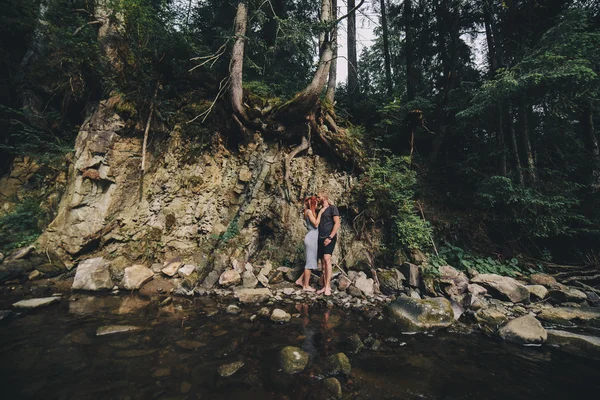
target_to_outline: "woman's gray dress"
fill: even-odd
[[[304,240],[306,252],[306,262],[305,269],[313,270],[317,269],[318,243],[318,227],[314,227],[309,218],[305,216],[305,220],[308,230],[308,232],[305,237]]]

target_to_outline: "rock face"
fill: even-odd
[[[272,294],[270,290],[266,288],[259,288],[251,289],[245,288],[241,288],[234,291],[234,295],[238,298],[240,302],[245,303],[259,303],[264,301],[270,298]]]
[[[386,295],[397,295],[403,291],[403,283],[406,279],[404,275],[400,271],[395,268],[387,270],[382,270],[378,271],[377,276],[379,280],[381,292]]]
[[[221,274],[220,278],[219,279],[219,284],[224,287],[228,287],[238,285],[241,281],[241,276],[239,272],[235,270],[231,269],[232,270],[227,270]]]
[[[479,274],[472,279],[471,282],[479,284],[486,288],[489,293],[501,300],[510,301],[514,303],[524,302],[527,303],[530,301],[530,293],[528,289],[514,279],[509,277],[501,276],[494,274]]]
[[[13,307],[17,308],[30,309],[44,307],[54,303],[60,302],[61,298],[56,296],[52,296],[54,297],[38,298],[34,299],[22,300],[13,304]]]
[[[450,326],[454,321],[454,313],[450,301],[444,298],[414,299],[404,296],[402,296],[388,305],[384,310],[389,319],[400,327],[403,331],[418,331],[443,328]]]
[[[546,341],[548,336],[546,331],[535,317],[528,315],[511,320],[499,330],[499,336],[505,340],[519,344],[540,344]]]
[[[580,325],[586,325],[598,328],[600,328],[600,312],[597,308],[579,307],[558,307],[545,309],[538,315],[538,318],[549,323],[554,324],[567,326]]]
[[[279,353],[279,365],[282,370],[287,374],[295,374],[300,372],[304,370],[308,364],[309,360],[309,355],[302,350],[296,347],[291,346],[287,346],[282,349]]]
[[[91,291],[106,290],[112,289],[114,285],[110,274],[109,263],[100,257],[82,261],[77,268],[73,284],[72,289],[77,290],[89,290]]]
[[[583,335],[565,331],[557,330],[547,330],[548,338],[547,343],[556,346],[563,351],[585,357],[600,359],[600,337]]]
[[[147,282],[153,278],[154,274],[150,269],[142,265],[134,265],[134,266],[126,268],[125,271],[122,284],[125,289],[130,290],[138,290],[143,284]]]

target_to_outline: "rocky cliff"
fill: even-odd
[[[147,157],[145,175],[141,174],[142,139],[128,134],[125,121],[112,109],[109,101],[100,103],[97,110],[82,126],[76,140],[74,157],[68,168],[66,187],[55,218],[37,242],[38,251],[55,252],[67,266],[74,266],[78,260],[100,255],[112,261],[114,268],[124,268],[134,263],[148,264],[177,257],[197,264],[203,279],[213,267],[218,271],[225,268],[232,258],[241,261],[255,261],[270,260],[279,264],[303,264],[303,240],[306,230],[301,213],[303,196],[320,191],[327,192],[343,212],[347,209],[353,176],[345,172],[336,171],[327,160],[309,151],[291,160],[288,184],[284,180],[285,157],[289,150],[276,143],[270,143],[257,136],[249,143],[232,150],[226,147],[218,134],[214,136],[211,145],[200,150],[196,139],[187,137],[179,126],[151,146]],[[366,261],[365,250],[350,228],[348,218],[343,218],[342,237],[333,261],[350,266]]]

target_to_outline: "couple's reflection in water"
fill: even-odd
[[[325,309],[315,308],[311,309],[308,304],[296,304],[296,309],[300,312],[301,316],[303,331],[303,342],[301,348],[310,355],[313,360],[318,356],[324,356],[330,354],[333,339],[332,337],[333,333],[332,324],[330,320],[330,309]]]

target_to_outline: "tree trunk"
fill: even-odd
[[[412,29],[412,0],[404,0],[404,7],[405,27],[406,35],[406,48],[405,50],[407,78],[407,101],[412,101],[415,97],[417,79],[418,79],[414,66],[413,32]]]
[[[332,52],[332,59],[329,72],[329,78],[326,93],[326,99],[332,104],[334,104],[335,94],[337,75],[337,64],[338,48],[337,44],[338,28],[337,24],[333,28],[331,40]],[[332,6],[331,15],[331,19],[337,19],[337,0],[331,0],[331,8]]]
[[[382,29],[383,41],[384,63],[385,69],[386,83],[387,95],[391,97],[393,89],[391,70],[391,66],[389,44],[389,35],[387,23],[386,6],[386,0],[380,0],[381,16]]]
[[[582,116],[580,122],[586,136],[586,139],[591,156],[592,173],[591,180],[591,188],[594,193],[600,190],[600,147],[595,133],[593,117],[593,108],[591,102],[588,101],[584,106]]]
[[[493,75],[498,68],[498,60],[496,51],[497,45],[493,36],[491,27],[492,23],[492,15],[490,10],[491,6],[486,2],[483,7],[483,11],[484,21],[488,51],[488,57],[490,68],[490,75]]]
[[[244,50],[246,37],[247,19],[248,10],[245,1],[239,1],[235,21],[235,28],[234,33],[235,37],[230,66],[230,92],[231,104],[234,115],[239,121],[243,123],[248,122],[249,119],[243,105],[243,72]]]
[[[527,172],[529,183],[535,185],[537,179],[537,175],[536,168],[533,155],[531,143],[531,128],[530,124],[531,124],[529,112],[530,106],[528,105],[522,100],[519,108],[521,123],[522,124],[521,135],[523,148],[527,164]]]
[[[515,167],[515,173],[517,180],[518,184],[521,185],[524,183],[523,175],[521,163],[519,155],[518,147],[514,125],[513,118],[511,112],[510,102],[507,100],[504,105],[504,109],[506,122],[506,125],[510,139],[511,148],[513,155]]]
[[[507,168],[505,138],[504,130],[503,125],[502,106],[500,104],[499,107],[496,120],[497,124],[497,130],[496,128],[498,151],[499,153],[498,162],[499,175],[506,177],[507,175]]]
[[[356,12],[352,11],[355,7],[355,0],[348,0],[347,5],[349,12],[347,23],[347,28],[348,64],[348,78],[347,82],[348,100],[350,105],[354,105],[354,96],[358,86],[357,71],[357,59],[356,36]]]

